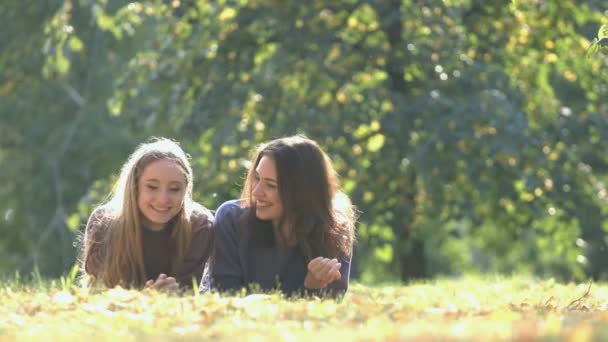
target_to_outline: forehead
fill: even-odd
[[[176,182],[185,183],[186,179],[185,174],[181,166],[172,160],[166,159],[160,159],[152,162],[145,167],[143,171],[140,179],[143,181],[155,180],[161,182]]]
[[[276,179],[276,164],[273,158],[272,158],[268,156],[262,156],[256,168],[256,171],[260,176],[270,178]]]

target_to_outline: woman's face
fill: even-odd
[[[275,160],[272,158],[264,155],[260,160],[255,170],[255,178],[253,192],[253,196],[256,206],[256,218],[263,220],[271,220],[276,227],[283,214],[283,207],[279,192]]]
[[[146,166],[141,175],[138,181],[138,192],[137,196],[138,204],[144,226],[152,230],[161,230],[181,209],[183,205],[187,185],[185,176],[181,168],[176,162],[166,159],[162,159],[153,162]]]

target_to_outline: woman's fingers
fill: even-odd
[[[308,268],[313,277],[317,279],[322,283],[326,285],[326,284],[334,281],[340,278],[339,270],[342,265],[335,259],[331,259],[319,257],[314,259],[309,263]]]
[[[167,277],[162,279],[157,280],[156,285],[157,288],[163,288],[171,285],[176,283],[176,282],[175,278],[171,277]]]
[[[339,271],[341,267],[341,263],[338,262],[334,264],[329,272],[329,276],[331,279],[329,282],[335,281],[340,279],[341,277],[341,275]]]
[[[179,285],[174,277],[167,276],[166,274],[160,274],[156,280],[151,280],[153,279],[148,280],[145,284],[145,288],[153,288],[159,291],[164,291],[174,293],[178,291]]]
[[[340,278],[340,274],[339,270],[341,266],[341,262],[340,264],[336,259],[333,259],[323,270],[322,276],[325,283],[330,283]]]
[[[315,272],[315,271],[318,267],[319,263],[325,258],[322,257],[317,257],[313,259],[308,263],[308,270],[311,272]]]
[[[165,282],[164,286],[161,290],[171,293],[176,293],[178,290],[178,284],[175,280],[174,278],[170,277],[166,279],[170,279],[174,280],[172,281]]]
[[[309,263],[308,269],[316,279],[321,279],[321,271],[326,264],[330,260],[328,259],[320,257],[319,257],[314,259]]]
[[[329,275],[332,268],[338,263],[336,259],[326,259],[322,266],[321,267],[318,272],[320,278],[326,283],[329,281]]]
[[[308,264],[308,273],[305,279],[305,286],[309,288],[325,288],[330,283],[340,279],[341,275],[340,271],[341,263],[337,259],[333,259],[318,257],[311,260]]]

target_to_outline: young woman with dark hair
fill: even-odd
[[[287,295],[305,295],[309,294],[337,296],[347,291],[354,238],[355,212],[347,196],[340,191],[339,181],[329,158],[313,140],[299,135],[273,140],[259,146],[253,158],[242,192],[242,199],[229,201],[221,205],[216,213],[216,248],[210,264],[211,286],[220,291],[237,291],[243,288],[257,288],[265,291],[277,289]]]

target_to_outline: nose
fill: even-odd
[[[161,192],[158,199],[160,203],[159,204],[165,205],[169,203],[170,201],[170,193],[167,191],[161,191]]]
[[[263,192],[262,191],[260,184],[260,182],[259,181],[256,185],[255,183],[252,193],[255,198],[259,198],[261,197]]]

